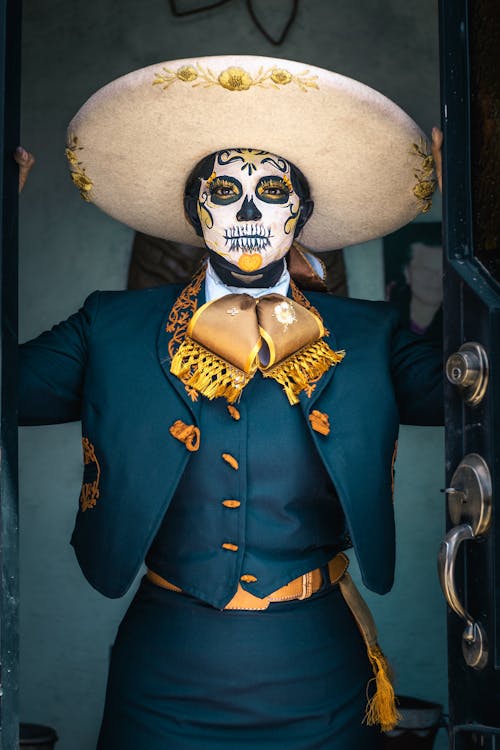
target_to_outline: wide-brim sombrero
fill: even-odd
[[[301,233],[300,242],[317,251],[352,245],[390,233],[429,208],[434,185],[432,156],[423,132],[403,110],[380,93],[359,82],[324,69],[289,60],[252,56],[215,56],[162,62],[125,75],[97,91],[81,108],[69,125],[67,153],[72,177],[82,196],[116,219],[146,234],[195,245],[203,244],[184,215],[183,187],[194,165],[209,153],[232,147],[256,148],[280,155],[298,166],[308,179],[315,206],[311,218]]]

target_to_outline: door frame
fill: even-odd
[[[1,387],[0,408],[0,563],[1,567],[0,594],[0,750],[11,750],[18,746],[19,708],[19,626],[18,621],[19,589],[17,471],[17,389],[16,364],[17,358],[18,200],[18,169],[11,155],[19,143],[20,117],[20,82],[22,5],[20,0],[0,0],[0,84],[2,88],[0,99],[0,141],[2,157],[2,168],[0,174],[0,199],[2,246],[0,258],[0,383]]]

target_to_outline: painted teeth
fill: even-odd
[[[226,244],[230,241],[230,250],[237,250],[241,249],[250,250],[263,249],[267,247],[270,243],[269,239],[265,237],[251,237],[239,236],[241,237],[226,238]]]
[[[230,251],[243,249],[252,251],[266,248],[270,244],[271,228],[266,228],[261,225],[237,225],[225,230],[225,236],[226,245],[230,243]]]
[[[244,237],[261,237],[263,238],[271,236],[271,228],[266,229],[261,225],[250,225],[240,226],[241,225],[230,227],[225,233],[225,238]]]

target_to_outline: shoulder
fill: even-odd
[[[386,326],[393,330],[399,326],[399,312],[393,304],[382,301],[374,301],[340,297],[326,293],[316,292],[307,292],[306,297],[322,316],[326,324],[333,327],[346,326]]]
[[[163,303],[167,300],[175,300],[183,288],[183,284],[171,284],[162,286],[133,290],[105,291],[93,292],[89,298],[98,295],[100,305],[109,306],[152,306]]]
[[[96,308],[99,316],[104,315],[121,315],[127,317],[139,314],[142,315],[170,309],[184,285],[173,284],[156,287],[134,290],[106,291],[95,291],[87,297],[84,306]]]

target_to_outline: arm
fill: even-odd
[[[391,354],[391,369],[400,417],[401,424],[432,425],[444,425],[444,396],[443,355],[441,347],[423,336],[419,336],[398,326],[393,336]],[[432,128],[432,151],[439,190],[442,191],[442,153],[443,133],[436,127]]]
[[[432,425],[444,425],[443,400],[443,367],[441,347],[423,337],[398,327],[393,334],[391,357],[391,369],[400,417],[401,424]]]
[[[76,313],[61,323],[20,347],[19,362],[19,425],[53,424],[74,421],[80,419],[82,395],[90,332],[97,313],[99,302],[99,292],[95,292],[86,299],[83,307]]]

